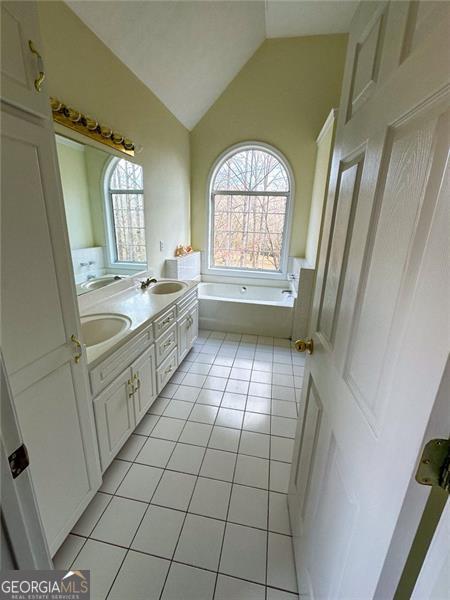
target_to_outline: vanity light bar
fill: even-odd
[[[83,114],[79,111],[66,105],[57,99],[51,97],[50,102],[54,121],[59,123],[110,147],[112,147],[130,156],[134,156],[135,152],[135,145],[130,139],[126,138],[121,134],[113,131],[110,127],[99,124],[98,121],[91,117]]]

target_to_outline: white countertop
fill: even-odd
[[[117,291],[115,284],[79,297],[80,316],[114,313],[127,316],[131,321],[131,327],[125,331],[123,336],[87,349],[87,360],[89,369],[91,369],[119,348],[137,334],[146,328],[152,320],[191,291],[198,285],[198,281],[181,281],[187,286],[176,293],[160,295],[149,292],[149,288],[142,290],[139,285],[139,281],[129,280],[129,287]],[[176,281],[169,279],[158,279],[158,283],[166,281]],[[92,299],[86,298],[92,294]],[[107,294],[110,287],[110,295]]]

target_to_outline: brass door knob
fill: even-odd
[[[300,339],[295,341],[295,347],[298,352],[305,352],[305,350],[308,354],[312,354],[314,350],[314,346],[313,339]]]

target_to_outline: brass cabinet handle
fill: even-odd
[[[77,349],[77,353],[74,356],[74,362],[78,364],[79,363],[82,356],[82,344],[74,334],[71,335],[71,340],[75,345]]]
[[[168,341],[163,344],[163,349],[165,349],[171,345],[172,344],[172,340],[170,338]]]
[[[131,391],[128,392],[128,396],[129,398],[133,396],[135,391],[135,389],[133,383],[131,379],[128,379],[128,383],[129,389],[131,386]]]
[[[165,370],[165,374],[167,374],[171,372],[173,370],[173,366],[172,365],[170,366]]]
[[[42,58],[40,54],[35,47],[33,41],[29,39],[29,47],[31,52],[36,56],[39,72],[39,76],[35,79],[34,84],[36,91],[40,93],[42,90],[42,85],[45,79],[45,75],[43,62]]]
[[[313,339],[300,339],[295,341],[295,347],[298,352],[305,352],[305,350],[308,354],[312,354],[314,350],[314,344]]]
[[[139,373],[134,373],[133,379],[136,381],[136,386],[133,391],[133,393],[138,390],[139,390],[141,386],[141,382],[139,377],[138,374]]]

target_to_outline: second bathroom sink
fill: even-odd
[[[157,283],[149,288],[150,293],[159,295],[176,293],[187,287],[186,283],[175,281],[171,281],[167,282],[163,282]]]
[[[131,327],[131,320],[123,314],[98,314],[81,317],[81,327],[83,339],[87,348],[91,348],[112,340],[124,334]]]

